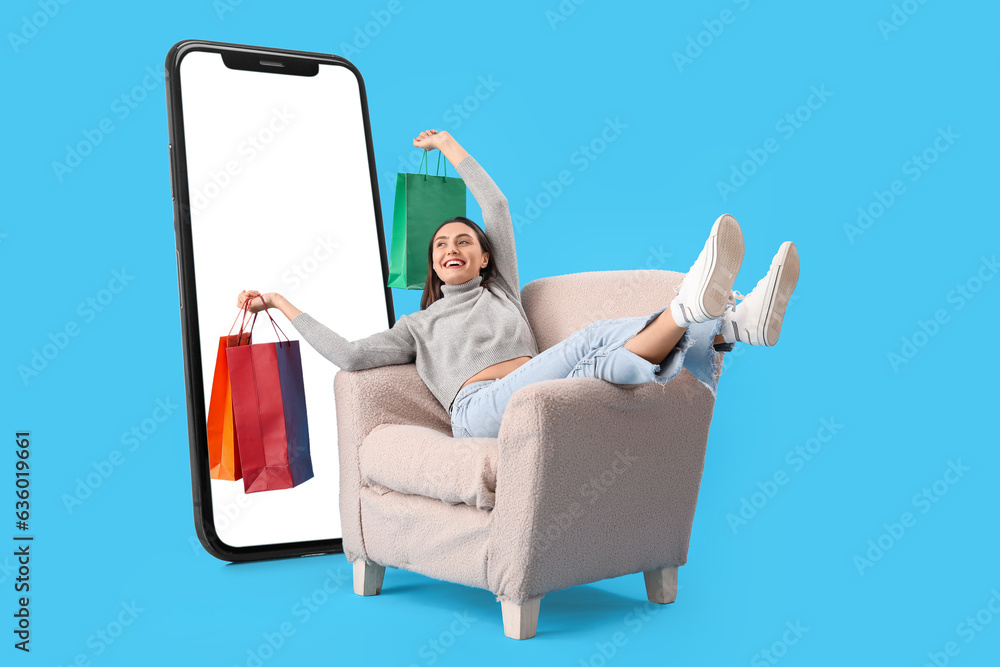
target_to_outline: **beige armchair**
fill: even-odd
[[[354,567],[354,591],[360,595],[380,594],[386,566],[405,569],[443,580],[490,590],[501,604],[505,635],[521,640],[535,636],[540,600],[546,592],[643,571],[648,600],[665,604],[676,600],[677,568],[685,564],[715,397],[686,368],[668,384],[619,385],[593,378],[564,378],[538,382],[518,390],[509,402],[497,438],[453,438],[449,416],[418,376],[413,363],[336,374],[334,382],[339,443],[341,513],[345,554]],[[581,273],[537,279],[522,288],[522,301],[541,351],[595,320],[653,313],[668,303],[684,275],[673,271],[637,270]]]

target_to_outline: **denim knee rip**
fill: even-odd
[[[725,371],[724,365],[720,372],[719,366],[724,360],[724,353],[733,349],[733,344],[728,343],[716,344],[713,339],[720,334],[724,316],[712,320],[696,325],[701,331],[700,335],[705,335],[707,339],[705,343],[705,352],[708,356],[708,374],[706,378],[700,377],[698,372],[689,367],[695,377],[712,392],[713,397],[717,397],[717,386],[716,373],[719,372],[719,378]],[[732,309],[732,304],[727,304],[726,310]],[[703,342],[695,339],[694,344]],[[710,323],[713,324],[710,328],[706,325]]]
[[[683,369],[683,362],[688,350],[694,342],[686,328],[684,334],[667,356],[662,364],[655,364],[629,350],[625,345],[635,334],[616,344],[611,350],[621,348],[625,354],[629,355],[644,364],[648,364],[651,374],[650,381],[663,385],[669,382],[679,375]]]
[[[624,347],[625,343],[640,332],[659,315],[668,309],[662,309],[648,318],[634,333],[615,345],[612,349],[622,348],[627,354],[650,366],[652,380],[663,386],[675,378],[685,366],[712,393],[713,397],[717,397],[717,382],[714,376],[719,369],[719,365],[724,359],[723,353],[732,349],[734,344],[715,344],[714,339],[721,331],[723,317],[686,327],[682,337],[668,355],[662,364],[652,364]],[[699,344],[706,349],[703,354],[708,355],[708,370],[707,377],[701,377],[701,372],[696,366],[687,364],[688,354],[692,347]],[[701,336],[707,336],[707,341],[702,340]],[[733,305],[727,304],[727,311]]]
[[[650,371],[650,381],[656,382],[663,385],[672,380],[682,371],[684,359],[688,350],[694,342],[686,328],[680,339],[661,364],[652,363],[628,349],[624,345],[637,335],[659,316],[668,311],[668,308],[663,308],[647,317],[631,334],[609,348],[609,353],[616,350],[620,349],[628,356],[640,363],[648,366]]]

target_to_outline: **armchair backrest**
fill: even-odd
[[[669,305],[675,294],[672,288],[683,280],[685,274],[671,270],[639,269],[577,273],[541,278],[528,283],[522,288],[521,299],[540,352],[563,340],[576,331],[597,320],[650,314]]]

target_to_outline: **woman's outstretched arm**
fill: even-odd
[[[429,130],[413,141],[415,146],[429,149],[438,148],[457,170],[483,211],[484,231],[494,250],[494,256],[490,258],[500,275],[500,283],[514,300],[520,300],[520,287],[513,227],[507,199],[492,179],[473,157],[446,131],[437,132]]]
[[[323,356],[343,370],[359,370],[390,365],[410,363],[416,359],[416,347],[415,340],[408,327],[407,316],[403,316],[389,329],[355,341],[349,341],[291,304],[285,297],[275,292],[261,294],[255,290],[240,293],[237,304],[241,309],[246,298],[252,298],[250,313],[273,307],[279,309],[308,343]]]
[[[294,306],[283,296],[277,292],[263,293],[263,294],[256,290],[243,290],[238,296],[237,303],[237,307],[242,309],[248,298],[251,299],[249,307],[249,313],[256,313],[267,308],[275,308],[281,311],[284,316],[290,321],[294,320],[296,316],[302,312]]]

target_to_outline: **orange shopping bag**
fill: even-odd
[[[207,428],[210,474],[211,479],[235,481],[241,479],[242,472],[238,448],[238,438],[235,430],[231,388],[226,348],[250,344],[251,331],[242,332],[231,336],[232,329],[235,325],[235,319],[229,335],[220,337],[207,420]],[[244,319],[248,310],[243,309]]]

